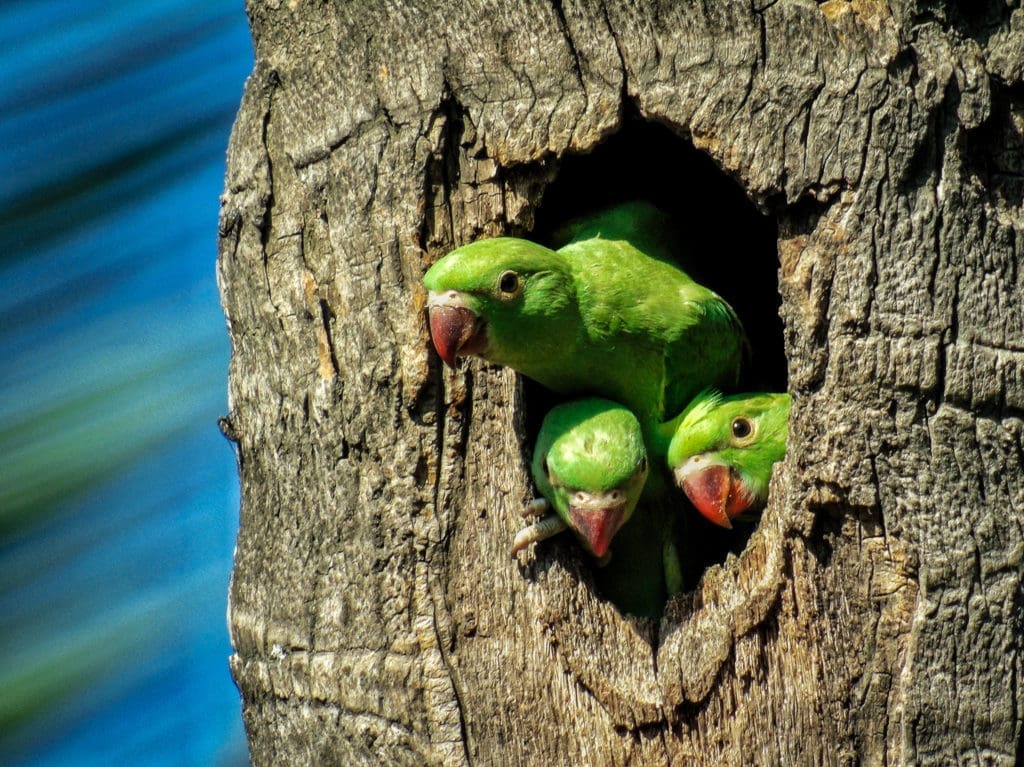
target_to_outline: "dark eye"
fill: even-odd
[[[733,436],[738,439],[743,439],[750,436],[753,432],[753,425],[749,418],[743,417],[737,417],[732,422],[731,427]]]
[[[544,457],[542,467],[543,471],[546,476],[550,477],[550,472],[547,457]]]
[[[500,292],[508,296],[513,296],[519,292],[520,284],[520,279],[518,274],[513,271],[505,271],[500,275],[498,285]]]
[[[637,470],[641,473],[646,473],[648,466],[646,458],[642,458],[638,464]]]

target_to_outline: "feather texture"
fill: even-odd
[[[613,537],[632,516],[648,475],[647,455],[639,422],[628,409],[609,400],[589,398],[567,403],[554,408],[547,414],[536,442],[532,466],[533,477],[539,490],[570,529],[574,531],[590,552],[599,557],[604,555]]]
[[[647,203],[632,203],[581,221],[568,229],[569,241],[557,250],[517,238],[498,238],[471,243],[448,254],[428,271],[423,281],[431,293],[432,310],[445,302],[469,309],[483,325],[472,349],[490,362],[509,366],[559,393],[597,395],[624,404],[636,413],[648,436],[648,447],[658,449],[654,426],[680,411],[697,392],[708,386],[732,387],[737,380],[744,342],[743,330],[732,308],[714,292],[694,281],[670,258],[665,217]]]
[[[667,460],[678,485],[685,491],[699,511],[713,521],[724,526],[730,526],[730,520],[742,513],[760,508],[766,501],[772,466],[784,457],[790,399],[789,394],[761,393],[724,396],[714,390],[707,390],[697,395],[680,417],[678,428],[669,446]]]

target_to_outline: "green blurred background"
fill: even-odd
[[[226,597],[239,503],[234,454],[215,423],[225,411],[229,346],[214,277],[218,207],[228,135],[253,58],[243,1],[85,2],[6,2],[0,5],[0,70],[6,75],[0,103],[0,765],[231,765],[248,763],[237,695],[227,668]]]

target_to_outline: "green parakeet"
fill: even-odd
[[[535,482],[543,498],[531,504],[526,513],[531,515],[555,510],[515,536],[513,553],[567,528],[572,529],[588,552],[599,559],[594,575],[599,591],[625,613],[655,618],[659,616],[668,596],[682,589],[682,578],[674,538],[674,514],[650,491],[647,453],[639,420],[625,407],[605,399],[589,398],[558,405],[547,414],[538,436],[531,468]]]
[[[765,504],[773,464],[784,459],[790,398],[788,394],[762,393],[726,396],[709,389],[696,396],[680,417],[676,433],[669,446],[667,458],[677,484],[683,490],[700,513],[711,521],[724,527],[731,527],[731,520],[743,512],[756,510]]]
[[[518,536],[513,547],[513,553],[531,542],[554,534],[567,527],[571,529],[590,553],[600,559],[607,554],[613,538],[633,514],[648,476],[648,459],[639,422],[629,409],[605,399],[588,398],[559,405],[547,413],[536,442],[532,464],[532,472],[537,488],[557,515],[558,523],[548,516]],[[536,504],[532,509],[538,511],[543,508]]]
[[[662,456],[673,431],[659,437],[655,426],[680,411],[696,393],[707,386],[734,387],[745,343],[742,328],[732,308],[717,294],[695,282],[671,260],[665,216],[648,203],[629,203],[572,224],[566,230],[570,241],[556,251],[523,239],[504,237],[470,243],[446,255],[429,269],[423,280],[429,291],[430,333],[440,357],[452,367],[459,356],[476,355],[511,368],[562,394],[593,394],[621,402],[636,413],[648,438],[648,448]]]

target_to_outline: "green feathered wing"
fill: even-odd
[[[437,353],[451,366],[459,356],[477,355],[493,363],[508,366],[563,395],[605,397],[632,410],[639,422],[649,457],[661,465],[676,423],[671,421],[699,391],[708,387],[734,388],[746,340],[736,314],[721,297],[692,279],[674,259],[682,252],[672,240],[665,216],[647,203],[630,203],[571,223],[556,235],[557,250],[522,239],[505,237],[475,242],[455,250],[437,262],[423,278],[429,295],[430,331]],[[599,586],[622,610],[642,615],[659,615],[666,596],[679,590],[679,565],[674,546],[674,513],[660,497],[664,486],[654,471],[638,512],[616,534],[612,560],[596,572]],[[611,538],[599,529],[588,545],[596,555]],[[535,467],[538,486],[546,496],[557,494]]]
[[[679,413],[696,393],[709,386],[729,388],[735,385],[745,342],[739,320],[723,298],[692,280],[669,256],[672,247],[663,215],[647,203],[632,203],[572,224],[562,235],[571,239],[556,251],[519,238],[498,238],[472,243],[448,254],[428,271],[423,281],[430,291],[431,333],[440,354],[450,363],[459,355],[473,354],[510,367],[561,394],[593,394],[622,403],[635,412],[648,436],[648,447],[663,455],[666,445],[656,438],[656,425]]]

